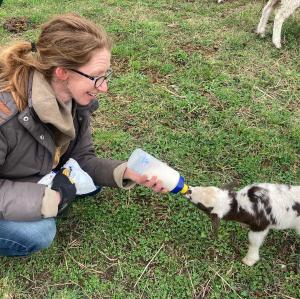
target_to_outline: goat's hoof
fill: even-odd
[[[273,43],[277,49],[280,49],[281,47],[281,43],[274,43],[276,42]]]
[[[265,36],[265,32],[258,30],[256,30],[255,33],[262,38],[266,37]]]
[[[250,258],[246,256],[246,257],[242,259],[242,261],[245,265],[250,266],[252,266],[260,259]]]

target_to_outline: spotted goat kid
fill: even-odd
[[[249,248],[247,254],[243,259],[243,263],[249,266],[254,265],[259,259],[259,249],[270,229],[295,229],[300,235],[300,186],[294,186],[264,183],[262,184],[255,184],[247,186],[237,192],[213,187],[191,187],[185,196],[194,204],[209,215],[212,219],[214,227],[217,230],[220,219],[236,221],[248,225],[250,229],[249,234]]]

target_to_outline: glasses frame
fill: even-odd
[[[111,78],[113,72],[112,69],[108,69],[105,75],[101,76],[91,76],[80,71],[75,69],[68,69],[74,72],[91,80],[92,81],[94,81],[94,86],[95,88],[99,88],[103,83],[105,81],[107,81],[108,82]],[[103,79],[103,80],[98,86],[97,83],[100,80]]]

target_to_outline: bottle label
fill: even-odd
[[[141,157],[141,162],[140,160],[141,165],[140,166],[141,168],[145,168],[149,163],[149,157],[146,156],[148,155],[143,155],[145,156]]]

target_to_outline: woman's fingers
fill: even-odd
[[[157,181],[157,176],[152,176],[149,180],[148,177],[145,175],[140,175],[134,172],[127,168],[124,175],[124,178],[126,178],[130,179],[134,181],[138,184],[142,185],[151,189],[155,192],[160,193],[167,193],[170,191],[163,187],[162,181],[158,180]]]

